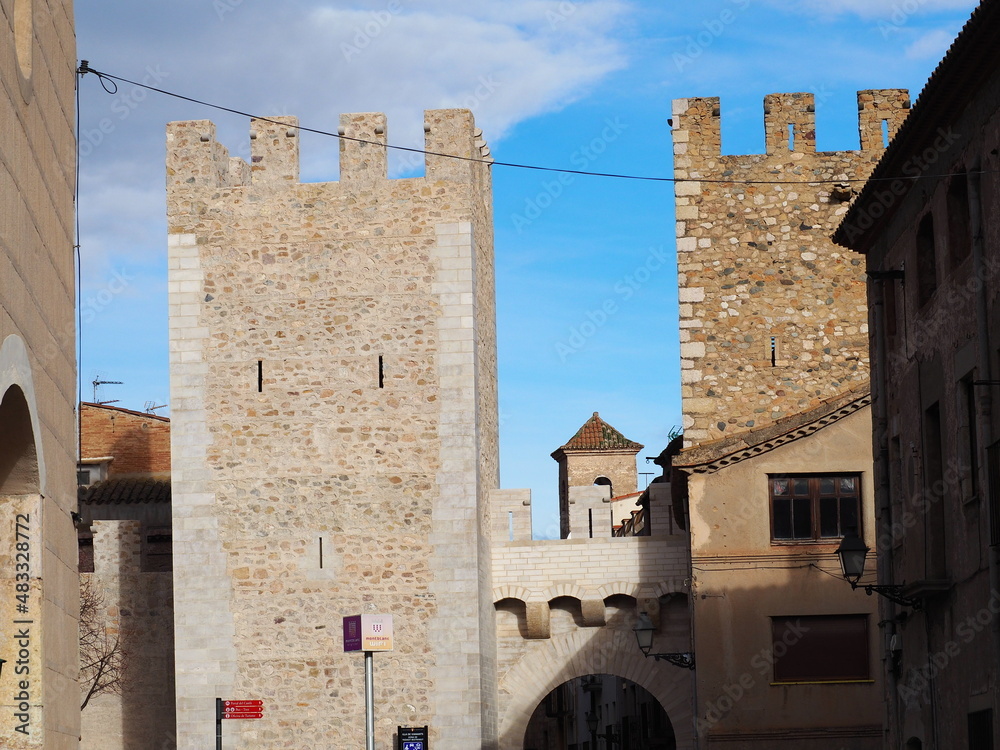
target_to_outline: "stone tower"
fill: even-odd
[[[567,538],[573,531],[569,506],[573,502],[595,503],[593,510],[599,510],[599,525],[602,531],[606,519],[609,533],[613,521],[610,505],[605,514],[599,503],[608,503],[612,497],[634,493],[637,487],[636,455],[644,446],[628,439],[594,412],[569,441],[551,454],[559,466],[560,537]],[[592,515],[584,536],[597,536],[606,534],[595,534]],[[576,536],[584,530],[576,529]]]
[[[834,245],[830,238],[855,191],[859,190],[908,112],[909,100],[906,90],[865,90],[858,93],[860,151],[816,152],[814,95],[802,93],[768,95],[764,102],[766,154],[721,155],[719,98],[675,99],[673,109],[683,402],[685,447],[722,438],[805,411],[842,392],[866,384],[869,376],[865,282],[861,256]],[[811,176],[823,182],[808,183]]]
[[[297,120],[289,117],[251,121],[251,165],[228,155],[209,121],[172,123],[167,131],[174,550],[178,747],[193,750],[212,742],[215,697],[263,699],[264,719],[227,723],[228,748],[361,747],[365,739],[362,655],[342,653],[341,617],[359,613],[392,613],[397,650],[375,656],[377,738],[387,748],[396,725],[430,725],[432,745],[443,750],[496,747],[495,639],[491,598],[488,492],[498,483],[496,362],[490,158],[469,111],[439,110],[425,113],[426,177],[387,179],[385,116],[371,113],[341,116],[340,182],[300,184]]]
[[[861,256],[832,244],[831,235],[909,110],[906,90],[859,91],[860,150],[816,152],[814,97],[810,93],[773,94],[764,98],[765,154],[721,155],[719,99],[680,99],[673,102],[684,449],[671,458],[675,502],[687,506],[691,561],[690,596],[693,638],[699,650],[694,695],[699,748],[735,743],[744,750],[882,748],[879,602],[856,592],[841,579],[835,550],[852,527],[876,548],[865,272]],[[787,636],[790,622],[808,623],[802,634]],[[837,660],[823,658],[836,649]]]

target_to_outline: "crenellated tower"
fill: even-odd
[[[906,90],[866,90],[858,93],[860,150],[817,152],[815,99],[811,93],[770,94],[764,98],[765,154],[722,155],[719,98],[677,99],[673,104],[683,408],[685,447],[720,439],[800,413],[867,383],[869,370],[864,267],[859,255],[834,245],[829,237],[910,109]]]
[[[215,697],[264,699],[266,718],[227,725],[234,748],[274,746],[359,747],[364,743],[363,659],[343,652],[341,617],[379,611],[394,614],[396,651],[376,656],[377,735],[388,741],[397,725],[430,725],[437,749],[496,746],[496,679],[488,494],[498,486],[496,353],[490,168],[488,150],[468,110],[426,111],[426,176],[388,179],[386,117],[372,113],[341,116],[340,181],[304,185],[299,180],[299,134],[295,117],[252,120],[250,164],[228,155],[209,121],[172,122],[167,129],[167,160],[178,749],[203,748],[213,735]]]

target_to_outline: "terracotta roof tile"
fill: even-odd
[[[589,451],[612,450],[633,450],[637,452],[643,448],[642,444],[629,440],[613,427],[601,419],[598,412],[594,412],[592,417],[585,423],[569,441],[558,449],[562,451],[578,450]]]
[[[170,481],[137,478],[135,479],[109,479],[90,486],[79,488],[79,503],[93,505],[100,505],[144,503],[171,503],[171,485]]]

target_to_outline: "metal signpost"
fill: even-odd
[[[258,719],[263,718],[263,700],[224,700],[217,697],[216,702],[216,750],[223,750],[222,721],[226,719]]]
[[[366,742],[366,750],[375,750],[374,729],[374,696],[373,651],[391,651],[393,647],[393,630],[392,615],[376,614],[363,614],[343,617],[344,652],[364,651],[365,657]]]
[[[422,727],[397,727],[397,750],[429,750],[429,744],[428,739],[429,729],[427,725]]]

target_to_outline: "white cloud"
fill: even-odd
[[[908,59],[936,61],[943,56],[955,38],[955,34],[952,30],[936,29],[923,34],[917,39],[907,46],[905,54]]]
[[[570,103],[626,61],[617,31],[632,9],[624,0],[508,0],[504,2],[469,2],[465,0],[386,0],[366,1],[284,0],[279,14],[272,4],[245,0],[174,0],[166,4],[135,3],[131,0],[97,0],[77,6],[79,53],[93,68],[207,101],[262,115],[295,114],[305,126],[335,132],[341,112],[386,111],[391,143],[420,148],[423,144],[423,109],[469,107],[492,145],[519,122]],[[248,122],[242,118],[122,84],[113,96],[105,93],[93,75],[82,79],[82,173],[84,253],[99,264],[116,255],[146,256],[162,251],[164,124],[175,119],[212,119],[218,126],[218,137],[235,155],[248,155]],[[305,136],[302,147],[303,180],[335,179],[338,145],[335,139]],[[398,153],[391,160],[396,173],[404,166]]]
[[[850,14],[866,20],[884,19],[899,25],[904,24],[909,17],[944,11],[967,9],[970,13],[978,4],[978,0],[773,0],[773,3],[789,10],[797,10],[822,17],[829,17]]]

